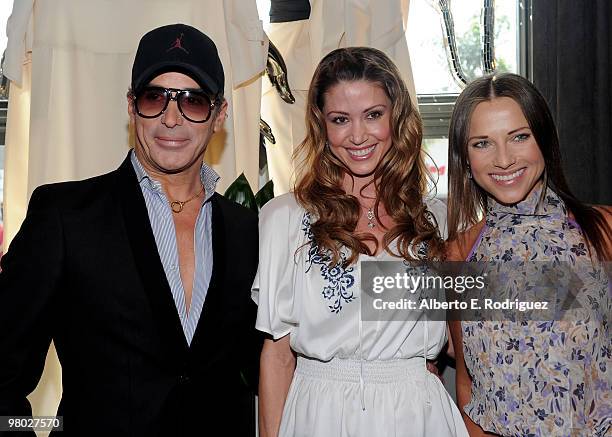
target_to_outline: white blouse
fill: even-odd
[[[259,223],[259,268],[252,290],[252,298],[258,305],[256,328],[272,335],[276,340],[290,333],[290,346],[296,353],[328,362],[333,357],[368,360],[388,360],[401,358],[424,357],[427,348],[427,359],[434,359],[447,341],[445,321],[361,321],[360,286],[360,262],[345,268],[337,266],[332,268],[316,253],[311,240],[309,215],[296,201],[292,193],[288,193],[272,200],[261,209]],[[446,237],[446,206],[438,199],[426,199],[425,203],[437,221],[442,237]],[[385,260],[399,260],[385,251],[375,257],[360,254],[359,261]]]

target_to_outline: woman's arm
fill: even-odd
[[[471,401],[471,393],[472,381],[468,371],[464,360],[461,321],[458,320],[448,321],[450,341],[453,347],[456,365],[456,396],[458,406],[469,433],[470,437],[478,437],[493,436],[494,434],[487,433],[478,425],[470,419],[468,415],[464,412],[464,407]],[[455,240],[447,242],[447,261],[454,261],[465,262],[472,247],[475,243],[484,225],[484,220],[482,220],[473,226]]]
[[[259,437],[277,437],[278,435],[284,406],[295,369],[296,359],[293,352],[290,348],[289,334],[278,340],[265,339],[260,359],[259,400]]]
[[[464,412],[464,407],[471,401],[471,391],[472,381],[465,364],[463,352],[463,344],[461,326],[461,321],[449,321],[450,333],[455,352],[456,368],[456,393],[458,406],[469,433],[470,437],[474,437],[489,436],[493,435],[483,431],[483,429],[470,419],[468,415]]]
[[[447,333],[448,341],[446,351],[446,355],[452,359],[456,359],[455,351],[454,346],[452,339],[452,337],[449,326],[447,324]]]

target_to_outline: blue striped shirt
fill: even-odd
[[[186,307],[184,290],[180,275],[177,242],[175,228],[170,204],[163,190],[160,182],[153,179],[147,174],[144,168],[132,150],[131,157],[131,162],[136,173],[144,198],[153,232],[160,257],[172,294],[187,343],[191,344],[201,313],[211,279],[213,264],[212,239],[212,207],[210,199],[214,193],[219,176],[214,170],[205,164],[201,166],[200,176],[205,192],[204,200],[196,221],[194,234],[195,268],[191,304],[188,312]]]

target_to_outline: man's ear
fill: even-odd
[[[134,122],[136,116],[134,99],[130,89],[127,94],[127,110],[131,121]]]
[[[216,117],[215,118],[213,126],[213,132],[216,132],[222,129],[224,123],[227,116],[228,105],[227,100],[223,99],[223,102],[222,102],[219,110]]]
[[[135,111],[133,105],[132,99],[129,96],[127,99],[127,111],[131,122],[132,121],[133,123],[135,116]]]

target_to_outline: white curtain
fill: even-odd
[[[336,48],[352,46],[370,46],[384,51],[397,65],[416,105],[416,94],[406,36],[409,0],[310,0],[311,12],[310,19],[284,23],[271,23],[268,32],[269,38],[282,54],[287,66],[289,85],[296,100],[294,104],[285,103],[266,78],[262,91],[262,118],[270,124],[277,144],[267,144],[268,171],[274,182],[276,196],[292,189],[295,177],[291,157],[294,150],[305,137],[305,104],[310,81],[317,65],[324,56]]]
[[[25,215],[29,196],[37,186],[46,183],[87,178],[110,171],[118,167],[128,151],[128,122],[126,93],[130,83],[131,67],[139,39],[147,31],[159,26],[180,22],[199,28],[216,42],[226,75],[225,95],[230,108],[224,131],[214,137],[204,158],[222,177],[218,189],[222,192],[243,171],[255,190],[258,185],[259,123],[262,72],[266,62],[267,42],[254,0],[116,0],[94,1],[72,0],[14,0],[13,11],[7,26],[8,43],[4,68],[5,75],[11,80],[6,139],[4,213],[5,248],[18,230]],[[52,348],[40,386],[31,397],[35,415],[51,415],[55,413],[61,390],[59,366]]]
[[[230,113],[223,132],[213,139],[205,159],[223,176],[218,189],[222,191],[243,171],[255,190],[258,184],[258,157],[261,78],[267,56],[267,40],[257,13],[255,0],[108,0],[100,3],[77,0],[15,0],[8,26],[8,45],[4,69],[14,91],[9,97],[11,108],[7,130],[7,152],[6,176],[9,187],[5,204],[8,218],[7,231],[9,240],[21,223],[10,219],[13,210],[22,212],[23,192],[17,198],[9,189],[18,185],[29,195],[37,185],[51,182],[86,178],[117,168],[128,150],[128,123],[126,93],[130,83],[131,65],[139,39],[148,30],[166,24],[181,22],[195,26],[209,35],[217,44],[226,75],[225,95],[230,105]],[[13,111],[16,99],[29,100],[30,106]],[[27,157],[25,167],[13,167],[17,154]],[[15,136],[11,131],[19,128],[28,134]]]

